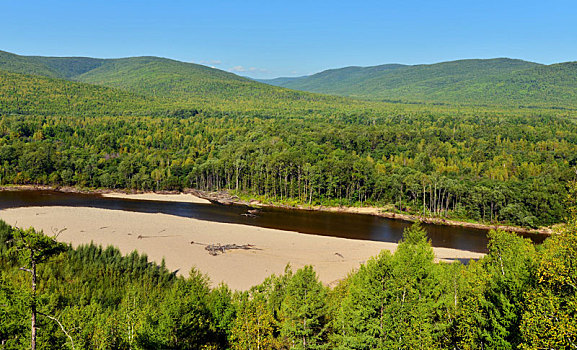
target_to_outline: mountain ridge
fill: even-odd
[[[62,57],[22,56],[0,50],[0,70],[16,73],[37,75],[124,89],[131,92],[151,96],[187,99],[192,96],[223,95],[236,96],[258,92],[265,93],[274,93],[280,91],[279,88],[244,78],[229,72],[197,64],[183,62],[166,58],[150,56],[104,59],[85,57]]]
[[[37,75],[121,89],[138,95],[184,101],[230,102],[251,100],[260,106],[272,100],[302,101],[324,99],[330,101],[329,95],[348,97],[364,100],[412,103],[516,107],[577,108],[577,64],[569,62],[546,65],[512,58],[468,59],[418,65],[386,64],[366,67],[354,66],[326,70],[309,76],[280,78],[264,80],[246,78],[229,72],[197,64],[183,62],[167,58],[147,56],[108,59],[84,57],[62,57],[22,56],[0,50],[0,70],[16,73]],[[305,93],[315,93],[326,95],[309,95]]]
[[[60,79],[119,89],[139,95],[169,100],[190,105],[217,106],[222,103],[242,105],[250,105],[251,109],[265,108],[268,104],[277,104],[281,101],[297,102],[304,108],[306,102],[332,101],[341,97],[314,94],[268,85],[221,70],[197,64],[183,62],[166,58],[151,56],[105,59],[85,57],[60,57],[22,56],[0,50],[0,71],[22,74],[28,74],[56,79]]]
[[[446,103],[453,104],[486,105],[566,107],[577,105],[577,66],[571,62],[567,62],[547,65],[516,59],[504,58],[492,59],[467,59],[430,64],[410,65],[384,65],[365,67],[354,66],[327,70],[308,76],[292,78],[278,78],[260,81],[273,85],[304,91],[352,97],[370,100],[397,101],[411,103]]]

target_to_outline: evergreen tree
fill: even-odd
[[[292,349],[318,349],[323,348],[324,341],[326,337],[325,331],[326,323],[326,289],[318,279],[316,274],[311,266],[307,266],[298,270],[290,280],[286,287],[286,295],[282,303],[280,316],[281,320],[281,335],[284,339],[288,347]]]

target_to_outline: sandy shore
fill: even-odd
[[[195,203],[204,204],[210,204],[211,202],[206,199],[200,198],[191,194],[184,193],[172,194],[143,193],[134,194],[130,194],[118,192],[113,192],[107,193],[100,194],[104,197],[117,198],[123,199],[144,200],[156,201],[177,202]]]
[[[185,275],[194,267],[209,275],[214,286],[225,281],[232,289],[243,290],[260,283],[271,274],[281,274],[289,262],[295,270],[305,265],[313,265],[321,280],[328,285],[333,285],[372,256],[376,255],[383,249],[394,251],[397,245],[393,243],[354,240],[303,234],[292,232],[241,225],[212,222],[161,214],[140,213],[91,208],[59,207],[25,207],[0,211],[0,218],[12,225],[24,228],[33,227],[50,235],[59,232],[58,240],[76,246],[93,242],[104,246],[109,245],[116,246],[125,254],[135,250],[148,255],[149,259],[159,263],[164,258],[168,268]],[[221,255],[211,257],[205,249],[205,244],[252,244],[257,249],[245,250],[231,250]],[[463,259],[480,258],[483,254],[446,248],[434,248],[436,257],[440,259]]]

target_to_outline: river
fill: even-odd
[[[408,222],[369,215],[285,209],[265,207],[253,217],[244,216],[248,207],[237,205],[223,206],[225,205],[135,200],[103,197],[97,194],[85,194],[50,191],[0,191],[0,210],[10,208],[36,206],[54,206],[87,207],[148,213],[160,213],[209,221],[240,224],[320,235],[356,239],[389,242],[397,242],[401,239],[403,230],[412,224]],[[487,253],[487,231],[469,228],[425,224],[425,228],[434,247],[444,247],[483,253]],[[526,235],[536,243],[541,243],[545,237],[538,235]]]

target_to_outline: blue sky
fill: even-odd
[[[243,75],[260,78],[306,75],[327,69],[353,65],[364,66],[391,63],[418,64],[468,58],[512,57],[548,64],[577,60],[577,1],[494,1],[490,0],[430,1],[301,1],[297,0],[241,1],[145,1],[67,0],[63,1],[37,0],[0,0],[0,49],[24,55],[119,57],[151,55],[204,64]]]

